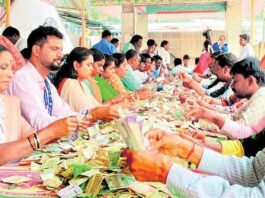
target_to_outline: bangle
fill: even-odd
[[[30,135],[28,138],[27,136],[28,142],[29,142],[32,149],[35,150],[36,150],[33,145],[30,139]]]
[[[192,148],[185,159],[188,160],[190,156],[191,156],[194,151],[195,147],[195,146],[194,142]]]
[[[36,147],[36,149],[40,149],[40,142],[39,138],[37,134],[37,132],[36,132],[32,135],[34,136],[34,140]]]

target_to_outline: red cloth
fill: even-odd
[[[198,63],[196,67],[193,71],[193,72],[201,74],[208,68],[209,62],[211,56],[209,55],[211,54],[206,51],[204,51],[201,55]]]
[[[21,55],[19,51],[6,37],[2,36],[0,36],[0,44],[8,49],[11,54],[12,54],[15,60],[16,64],[14,67],[14,71],[16,71],[22,67],[22,66],[26,64],[26,62],[22,55]]]

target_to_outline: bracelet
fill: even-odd
[[[28,141],[29,142],[32,149],[35,150],[36,150],[33,145],[30,139],[30,137],[27,137]]]
[[[37,134],[37,132],[36,132],[32,135],[34,136],[34,140],[36,147],[36,149],[40,149],[40,140]]]
[[[195,146],[194,142],[192,148],[185,159],[188,160],[190,156],[191,156],[194,151],[195,147]]]

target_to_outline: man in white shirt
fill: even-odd
[[[156,48],[157,45],[155,41],[156,40],[150,39],[147,41],[147,49],[144,50],[143,49],[142,54],[147,54],[152,57],[155,55],[157,55]]]
[[[164,72],[166,73],[164,74],[168,74],[168,70],[170,70],[171,69],[170,64],[170,55],[168,51],[169,49],[169,42],[165,40],[161,42],[161,46],[158,50],[158,54],[162,59],[163,67],[165,68]]]
[[[15,28],[11,26],[7,27],[3,32],[2,35],[4,36],[12,42],[19,51],[24,50],[22,49],[27,48],[27,41],[23,38],[20,36],[20,32]]]
[[[248,34],[242,34],[241,33],[239,42],[241,46],[242,46],[240,55],[239,60],[239,61],[251,56],[255,56],[255,55],[254,51],[252,47],[249,43],[250,38]]]
[[[183,57],[183,66],[192,71],[193,71],[194,67],[195,69],[194,65],[190,64],[190,56],[187,54],[186,53]]]

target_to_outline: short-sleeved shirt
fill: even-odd
[[[111,43],[104,39],[103,39],[99,42],[97,43],[92,47],[98,50],[102,53],[104,54],[111,55],[115,53],[116,51],[116,50],[115,46]]]

